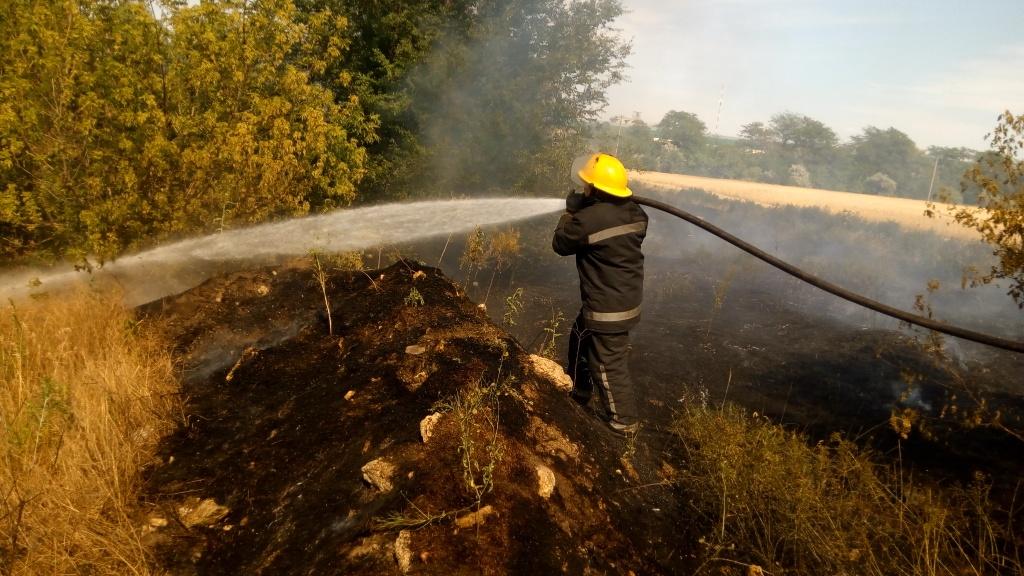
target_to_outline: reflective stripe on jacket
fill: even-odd
[[[607,333],[627,331],[639,321],[643,289],[643,257],[641,246],[646,233],[648,218],[642,208],[630,199],[613,199],[603,196],[599,198],[588,197],[578,212],[564,214],[556,227],[552,243],[555,252],[564,256],[575,254],[580,280],[580,287],[585,327],[593,331]]]

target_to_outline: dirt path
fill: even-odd
[[[850,212],[869,221],[892,221],[909,228],[932,231],[943,236],[972,240],[979,238],[977,233],[960,225],[947,215],[948,204],[936,203],[936,215],[933,219],[924,215],[928,203],[920,200],[789,186],[657,172],[634,172],[631,176],[633,181],[664,189],[676,189],[695,188],[704,190],[720,197],[748,201],[767,206],[791,205],[801,207],[818,207],[835,213]]]

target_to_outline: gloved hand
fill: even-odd
[[[570,213],[574,213],[580,210],[583,206],[584,196],[573,189],[566,198],[566,211]]]

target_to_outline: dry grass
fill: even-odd
[[[630,174],[631,179],[641,183],[666,189],[683,189],[692,188],[704,190],[719,197],[752,202],[765,206],[777,206],[784,205],[821,208],[836,213],[849,213],[869,221],[878,222],[892,221],[911,229],[931,231],[943,236],[971,240],[978,240],[978,232],[957,223],[939,203],[933,219],[924,215],[929,208],[928,202],[921,200],[788,186],[724,179],[654,172],[640,172]]]
[[[176,386],[169,354],[156,335],[140,326],[116,298],[83,292],[18,307],[8,306],[0,317],[0,419],[0,498],[0,574],[148,574],[147,553],[141,542],[140,520],[131,517],[139,485],[139,471],[151,458],[157,442],[174,422]]]
[[[899,466],[884,466],[873,461],[871,455],[839,437],[813,447],[801,436],[729,404],[720,410],[694,402],[678,419],[675,429],[686,451],[687,468],[678,479],[704,529],[707,561],[700,572],[712,573],[723,566],[740,562],[765,567],[770,574],[952,575],[1021,575],[1018,551],[1006,551],[1015,535],[992,519],[996,515],[983,477],[967,487],[928,487],[910,482]]]

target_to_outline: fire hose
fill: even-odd
[[[730,243],[757,258],[787,273],[800,280],[848,301],[907,323],[959,338],[1024,354],[1024,343],[974,331],[942,322],[926,317],[909,313],[850,291],[807,272],[773,256],[697,216],[675,207],[653,199],[633,196],[634,202],[663,211],[693,224]]]

